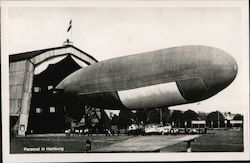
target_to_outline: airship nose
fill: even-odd
[[[229,54],[219,49],[213,48],[210,52],[205,54],[201,54],[203,58],[203,59],[198,62],[200,62],[199,71],[194,77],[186,80],[177,81],[177,84],[180,91],[184,98],[189,102],[195,102],[203,100],[208,98],[216,94],[225,88],[232,83],[232,82],[235,78],[237,74],[238,68],[237,64],[234,58]]]
[[[235,78],[237,74],[238,68],[237,64],[235,60],[232,56],[225,52],[221,51],[217,51],[217,53],[214,53],[213,57],[210,59],[212,60],[211,62],[212,64],[208,66],[209,71],[207,74],[203,74],[202,78],[203,78],[204,83],[206,86],[209,93],[214,94],[220,91],[230,85]]]

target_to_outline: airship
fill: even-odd
[[[230,85],[235,78],[238,70],[236,61],[230,54],[220,49],[214,47],[195,45],[190,46],[182,46],[163,49],[137,54],[120,57],[102,61],[80,69],[69,75],[57,85],[56,89],[63,89],[65,94],[70,96],[79,98],[85,105],[95,107],[107,109],[115,109],[119,110],[124,109],[136,110],[141,109],[151,109],[198,102],[209,98],[215,95]]]

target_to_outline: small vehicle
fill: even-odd
[[[190,128],[189,130],[188,128],[188,133],[191,134],[196,134],[200,132],[198,130],[194,128]]]
[[[159,125],[153,124],[149,124],[145,126],[145,134],[158,134],[159,132],[159,128],[158,130]]]
[[[170,130],[170,134],[174,134],[175,135],[179,133],[179,129],[175,128],[173,128]]]
[[[171,130],[172,126],[171,128],[171,125],[168,125],[164,126],[160,124],[150,124],[146,126],[145,129],[145,134],[163,134],[161,135],[169,134]]]
[[[172,131],[171,127],[172,129],[171,125],[168,125],[164,126],[158,127],[158,133],[163,135],[171,133],[171,129]]]
[[[143,125],[133,124],[129,126],[128,129],[128,133],[127,131],[128,136],[131,135],[135,135],[133,136],[141,134],[144,135],[145,132],[143,126],[141,126]]]
[[[65,131],[65,135],[68,136],[70,136],[71,132],[71,129],[66,129]]]

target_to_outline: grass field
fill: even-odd
[[[46,151],[34,151],[37,153],[55,152],[56,153],[80,153],[85,152],[85,143],[87,139],[91,140],[92,144],[92,149],[96,149],[100,148],[119,142],[132,138],[134,136],[119,135],[121,136],[111,136],[100,135],[96,136],[70,136],[72,137],[58,136],[26,137],[11,137],[11,153],[34,153],[35,152],[30,151],[25,151],[24,148],[33,148],[52,147],[52,148],[52,150]],[[207,134],[201,136],[194,142],[192,142],[192,151],[195,152],[243,152],[243,131],[221,130],[209,130]],[[178,144],[167,147],[162,149],[161,152],[186,152],[186,144],[187,143],[183,142]],[[62,152],[56,149],[53,149],[53,147],[57,147],[58,149],[63,148]]]
[[[194,142],[192,142],[192,152],[243,152],[243,133],[242,131],[228,130],[209,130],[208,133],[200,137]],[[184,142],[179,144],[178,144],[162,149],[161,152],[186,152],[186,143]]]

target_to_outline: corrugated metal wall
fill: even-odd
[[[20,61],[18,62],[14,62],[10,63],[9,69],[10,71],[9,77],[10,101],[10,115],[13,116],[18,116],[20,111],[22,98],[23,94],[23,88],[24,80],[26,65],[26,61]]]

